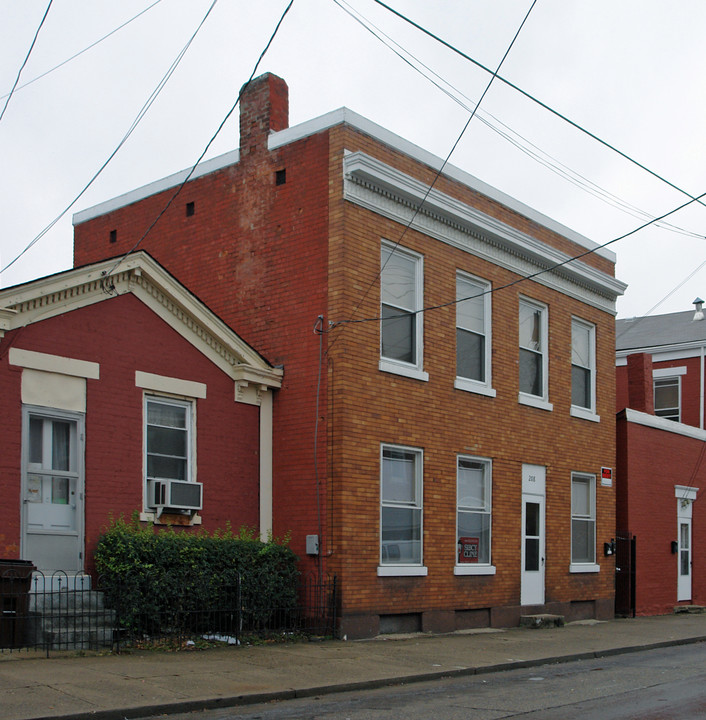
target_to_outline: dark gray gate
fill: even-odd
[[[615,616],[630,617],[635,617],[636,604],[635,600],[636,552],[636,537],[630,532],[619,532],[616,537],[616,547],[615,551],[616,569],[615,592]]]

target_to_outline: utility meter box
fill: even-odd
[[[306,554],[310,555],[319,556],[319,535],[306,535]]]

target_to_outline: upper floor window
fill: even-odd
[[[548,326],[546,306],[526,299],[520,299],[519,306],[519,379],[520,401],[550,409],[548,401],[548,363],[547,346]]]
[[[661,417],[678,422],[681,421],[680,401],[681,391],[681,387],[680,376],[675,376],[655,377],[654,382],[654,407],[655,415]]]
[[[573,317],[571,325],[572,332],[571,381],[571,398],[572,410],[579,409],[579,415],[581,411],[595,412],[595,379],[596,375],[595,356],[595,326]]]
[[[422,257],[416,254],[384,243],[381,249],[381,349],[380,369],[422,379],[428,379],[422,369],[423,321],[421,310],[423,306],[423,276]]]
[[[456,343],[457,377],[455,386],[462,389],[492,394],[491,388],[491,335],[490,284],[486,282],[460,274],[456,277]]]

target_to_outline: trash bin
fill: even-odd
[[[29,594],[31,587],[32,573],[37,569],[31,561],[19,560],[0,559],[0,648],[15,648],[22,647],[25,637],[25,629],[29,613]]]

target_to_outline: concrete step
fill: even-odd
[[[42,613],[57,613],[65,610],[88,613],[104,613],[104,596],[102,592],[88,590],[84,591],[70,591],[38,593],[29,593],[29,606],[31,611]]]
[[[706,607],[698,605],[679,605],[674,608],[675,614],[701,614],[706,612]]]
[[[542,614],[522,615],[520,618],[520,626],[524,627],[528,627],[536,629],[562,627],[565,625],[565,619],[563,615],[558,615],[546,613],[540,613]]]

